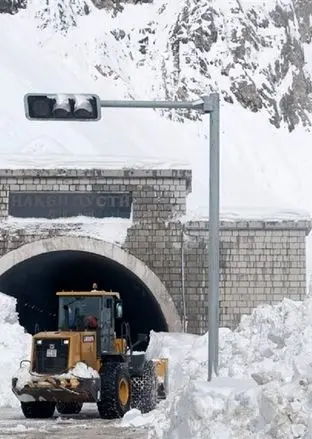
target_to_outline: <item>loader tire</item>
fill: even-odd
[[[144,368],[142,376],[132,377],[131,381],[132,391],[132,395],[131,408],[135,408],[139,410],[143,413],[148,413],[156,407],[157,403],[157,379],[154,364],[152,360],[150,360],[145,362]]]
[[[21,402],[21,408],[23,413],[26,418],[34,419],[35,418],[42,419],[47,418],[51,418],[53,415],[55,411],[55,403],[51,402],[43,401],[36,401],[34,402]]]
[[[104,419],[112,419],[121,418],[126,412],[130,410],[131,396],[131,381],[129,372],[126,365],[122,363],[112,362],[103,365],[100,370],[101,386],[101,400],[97,404],[100,417]]]
[[[79,414],[81,411],[83,404],[79,402],[68,403],[64,402],[60,402],[56,404],[56,408],[59,413],[65,415]]]

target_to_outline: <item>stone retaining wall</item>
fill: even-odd
[[[291,222],[293,221],[277,222],[253,221],[223,222],[221,223],[220,246],[220,284],[221,288],[220,301],[221,310],[220,317],[220,326],[236,327],[242,314],[249,313],[256,306],[263,303],[276,303],[286,297],[301,301],[306,293],[306,271],[305,238],[312,225],[307,221]],[[151,233],[149,229],[138,226],[129,230],[126,248],[146,262],[159,277],[163,279],[172,296],[181,315],[183,315],[183,284],[188,328],[190,332],[202,333],[207,329],[208,253],[208,222],[189,222],[184,225],[172,222],[165,227],[160,225]]]

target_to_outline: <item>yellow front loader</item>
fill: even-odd
[[[96,403],[100,417],[109,419],[122,417],[130,408],[137,408],[145,413],[155,408],[158,401],[166,397],[168,389],[168,359],[147,359],[145,353],[133,353],[133,348],[148,337],[143,334],[139,334],[137,342],[132,345],[130,336],[129,325],[123,322],[123,305],[118,293],[97,290],[96,284],[90,292],[58,292],[59,300],[59,316],[58,330],[51,332],[39,332],[33,336],[31,359],[27,367],[24,360],[16,374],[12,379],[12,390],[21,403],[21,408],[26,418],[48,418],[53,416],[55,409],[62,414],[76,414],[80,412],[84,403],[91,402]],[[116,320],[120,321],[121,335],[116,337]]]

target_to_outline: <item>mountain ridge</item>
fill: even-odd
[[[311,53],[312,27],[310,23],[312,16],[312,3],[307,0],[293,0],[258,2],[247,2],[243,0],[230,0],[221,4],[216,0],[184,0],[173,6],[163,0],[156,0],[152,3],[134,4],[84,0],[47,1],[45,6],[38,0],[28,0],[27,7],[24,0],[13,2],[16,7],[32,9],[38,28],[42,31],[57,32],[68,39],[73,27],[79,27],[79,17],[88,15],[89,24],[93,15],[101,13],[104,22],[110,20],[111,28],[103,31],[95,44],[99,57],[93,64],[94,75],[100,74],[121,77],[127,75],[127,66],[132,62],[138,76],[149,77],[149,90],[144,91],[153,98],[164,99],[191,99],[209,91],[218,91],[223,99],[230,104],[236,103],[253,112],[265,112],[269,122],[277,128],[285,127],[292,132],[298,124],[310,130],[312,122],[312,60],[306,58],[307,47]],[[172,118],[182,120],[181,115],[197,119],[198,113],[182,112],[175,113],[163,111]],[[134,8],[143,13],[143,19],[138,17],[131,23]],[[121,52],[118,58],[119,69],[111,65],[117,51]],[[140,94],[140,90],[131,91],[131,80],[128,95]],[[129,16],[129,21],[122,19],[121,15]],[[112,35],[117,45],[110,44]],[[116,7],[121,9],[116,16]],[[103,57],[103,46],[107,53]],[[0,0],[0,9],[4,1]],[[96,12],[95,4],[100,10]]]

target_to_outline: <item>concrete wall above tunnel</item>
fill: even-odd
[[[136,333],[145,331],[144,324],[150,320],[145,314],[139,328],[134,328],[136,319],[143,318],[144,307],[154,313],[152,325],[160,319],[162,330],[174,330],[180,327],[179,315],[188,333],[202,334],[208,330],[207,314],[209,282],[207,273],[209,245],[209,222],[196,216],[185,223],[187,197],[192,191],[192,172],[186,169],[143,169],[125,168],[67,169],[62,167],[47,169],[0,169],[0,255],[11,254],[0,259],[0,290],[17,298],[23,296],[19,303],[21,311],[25,300],[31,295],[29,279],[36,283],[38,293],[35,298],[40,299],[40,288],[37,275],[52,287],[46,293],[51,299],[59,285],[86,285],[87,290],[97,276],[96,261],[102,275],[99,284],[106,288],[114,285],[121,291],[125,287],[124,298],[135,297],[132,305],[143,304],[132,316],[131,326]],[[306,237],[311,232],[311,218],[277,212],[278,216],[273,218],[233,219],[220,222],[220,326],[236,328],[242,315],[250,313],[257,306],[266,303],[278,303],[285,297],[294,300],[303,300],[307,290],[306,251]],[[121,249],[112,245],[81,238],[73,239],[78,234],[91,238],[89,227],[85,226],[79,215],[93,217],[96,224],[105,229],[102,220],[109,217],[133,219],[124,239]],[[74,255],[70,264],[65,253],[74,253],[78,248],[80,267],[84,259],[89,261],[87,269],[79,271],[79,279],[64,279],[63,272],[58,276],[52,276],[61,266],[59,256],[71,267],[77,267]],[[112,268],[110,278],[106,283],[101,259]],[[125,272],[124,281],[115,276],[115,268]],[[133,280],[131,293],[127,297],[128,279]],[[25,278],[29,292],[22,290]],[[58,218],[73,218],[67,223]],[[45,243],[28,244],[42,239]],[[142,262],[137,265],[130,255]],[[89,249],[91,253],[79,251],[84,248]],[[66,251],[54,251],[58,247]]]
[[[114,244],[105,241],[92,238],[67,236],[60,236],[35,241],[21,246],[16,249],[11,251],[0,258],[0,277],[9,270],[18,264],[31,258],[43,254],[58,251],[78,251],[90,253],[98,255],[114,261],[131,272],[142,282],[155,298],[162,312],[168,326],[168,331],[181,331],[182,327],[180,318],[172,299],[164,285],[155,273],[143,262],[129,253]]]

